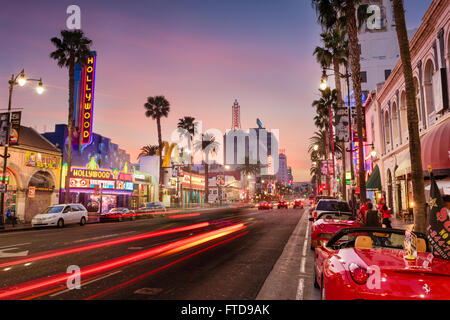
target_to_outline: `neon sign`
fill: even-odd
[[[85,146],[89,145],[92,141],[92,132],[93,116],[94,98],[95,78],[96,60],[96,56],[95,54],[87,58],[87,62],[83,69],[83,72],[81,86],[81,95],[80,118],[79,124],[80,128],[80,145]]]

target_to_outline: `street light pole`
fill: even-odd
[[[12,101],[13,87],[17,84],[21,86],[25,85],[27,80],[39,82],[37,89],[37,94],[42,94],[44,90],[42,83],[42,79],[25,79],[24,68],[16,75],[12,74],[11,78],[8,82],[9,86],[8,113],[7,120],[7,124],[5,140],[4,151],[3,155],[0,155],[3,159],[3,168],[1,185],[3,186],[0,197],[0,230],[5,228],[4,214],[5,208],[5,195],[7,192],[6,174],[7,168],[7,160],[10,156],[8,152],[10,138],[11,120]]]

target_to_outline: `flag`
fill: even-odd
[[[434,256],[443,259],[450,260],[450,220],[438,187],[432,173],[430,172],[431,183],[430,192],[428,222],[427,233],[428,241],[432,247]]]

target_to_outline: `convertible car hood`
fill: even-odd
[[[433,257],[431,253],[418,253],[417,259],[412,261],[403,259],[407,252],[403,250],[387,249],[352,249],[340,250],[339,255],[344,262],[344,267],[347,271],[347,279],[362,299],[394,299],[398,300],[413,299],[447,300],[450,286],[450,262],[445,260]],[[349,272],[349,266],[352,262],[364,267],[372,269],[368,280],[365,285],[358,285],[353,281]],[[373,270],[379,268],[379,273]]]
[[[359,227],[360,225],[359,223],[353,220],[348,220],[328,219],[320,219],[315,222],[315,226],[318,227],[321,225],[326,226],[338,226],[342,228]]]
[[[407,260],[403,257],[407,254],[405,250],[387,249],[352,249],[355,255],[363,262],[365,267],[373,265],[377,265],[381,271],[388,271],[402,273],[424,273],[448,276],[450,276],[450,262],[442,259],[436,258],[430,253],[417,253],[417,260]]]

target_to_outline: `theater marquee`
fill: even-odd
[[[80,143],[81,147],[89,145],[92,141],[93,110],[94,106],[95,77],[96,61],[96,54],[95,54],[88,58],[86,64],[83,68],[82,80],[81,85],[81,93],[80,116],[79,126],[80,136]]]

